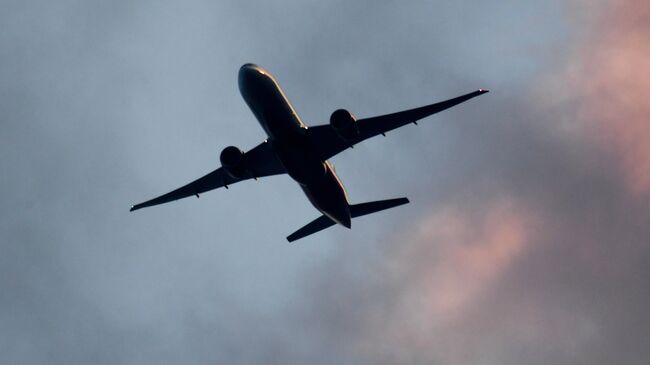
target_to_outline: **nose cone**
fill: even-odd
[[[240,69],[240,75],[242,72],[246,72],[250,70],[254,71],[255,70],[260,69],[260,67],[255,64],[251,63],[247,63],[243,65],[242,65]]]
[[[267,75],[268,73],[266,70],[259,66],[255,64],[251,63],[247,63],[243,65],[242,65],[239,71],[239,78],[245,77],[252,76]]]
[[[240,87],[248,85],[253,78],[258,74],[257,70],[257,66],[251,63],[247,63],[242,66],[241,67],[238,74],[238,82]]]
[[[265,79],[269,79],[268,72],[261,67],[252,63],[247,63],[242,65],[239,71],[238,77],[238,81],[239,87],[243,94],[247,89],[254,89],[256,84],[258,84]]]

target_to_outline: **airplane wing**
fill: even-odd
[[[350,147],[367,139],[411,123],[415,123],[421,119],[452,107],[480,95],[488,92],[488,90],[480,89],[479,90],[448,100],[413,109],[403,111],[390,114],[357,120],[356,125],[359,132],[357,136],[352,139],[347,140],[338,135],[331,125],[328,124],[312,127],[308,129],[314,145],[322,160],[326,160]]]
[[[146,207],[161,204],[196,195],[218,188],[230,185],[243,180],[273,175],[282,174],[286,172],[283,166],[276,156],[268,142],[263,142],[243,155],[244,160],[248,169],[247,173],[248,175],[242,178],[234,178],[227,173],[221,167],[194,181],[173,191],[158,197],[133,206],[129,210],[132,211]]]

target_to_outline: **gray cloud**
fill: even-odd
[[[583,22],[569,23],[560,2],[417,4],[390,2],[286,2],[282,4],[195,1],[181,4],[170,1],[147,3],[5,2],[0,20],[1,207],[0,234],[0,360],[4,363],[356,363],[641,363],[647,356],[648,326],[643,317],[648,297],[647,201],[630,193],[614,155],[583,137],[580,127],[566,134],[560,122],[575,114],[575,106],[531,86],[570,59],[573,43],[586,31]],[[354,231],[335,228],[298,245],[284,245],[282,237],[316,215],[292,181],[277,177],[134,214],[127,213],[129,204],[186,182],[215,166],[219,150],[231,143],[248,149],[264,137],[236,90],[236,68],[252,60],[272,70],[307,123],[323,123],[334,108],[347,107],[360,116],[384,113],[487,86],[494,92],[425,123],[366,143],[334,160],[353,202],[406,195],[414,202],[406,209],[356,221]]]

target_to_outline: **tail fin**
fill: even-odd
[[[398,206],[409,203],[409,199],[403,198],[392,199],[349,205],[351,218],[354,218],[373,213]],[[336,224],[333,220],[324,215],[322,215],[287,237],[287,241],[291,242],[328,228]]]
[[[409,200],[405,197],[402,198],[392,199],[370,202],[358,204],[350,205],[350,209],[351,217],[354,218],[387,209],[402,205],[409,203]]]

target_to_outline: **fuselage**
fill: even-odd
[[[350,210],[346,192],[332,165],[329,161],[322,161],[312,148],[307,126],[303,123],[293,107],[271,74],[259,66],[252,64],[246,64],[240,68],[238,80],[241,94],[267,135],[270,142],[277,156],[285,168],[289,176],[297,182],[315,208],[336,222],[349,228],[351,224]]]

